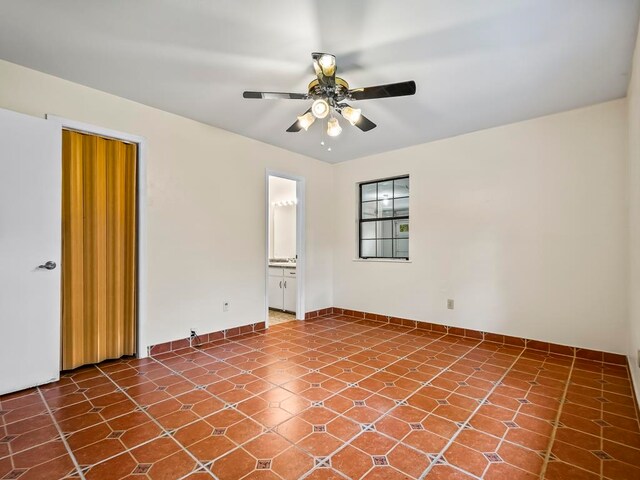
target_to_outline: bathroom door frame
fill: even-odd
[[[113,130],[90,124],[53,115],[47,114],[45,119],[57,122],[60,126],[60,136],[64,129],[105,137],[137,144],[137,163],[136,167],[137,179],[137,204],[136,208],[137,218],[136,230],[137,234],[137,268],[136,305],[136,358],[145,358],[149,355],[146,338],[148,279],[147,274],[148,268],[147,253],[147,221],[146,200],[147,196],[146,187],[146,162],[147,148],[146,139],[143,137]]]
[[[265,252],[265,282],[264,299],[265,311],[264,315],[266,326],[269,327],[268,287],[269,275],[269,212],[270,200],[269,177],[277,177],[294,181],[296,182],[296,196],[297,200],[296,209],[296,250],[297,254],[296,269],[296,285],[297,289],[296,312],[296,320],[305,320],[305,302],[306,244],[305,225],[306,183],[305,177],[299,176],[276,170],[266,169],[265,176]]]

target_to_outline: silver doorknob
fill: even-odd
[[[38,268],[43,269],[52,270],[56,268],[56,263],[52,261],[48,261],[43,265],[39,265]]]

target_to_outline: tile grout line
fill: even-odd
[[[121,387],[104,372],[100,367],[96,365],[96,368],[111,382],[116,386],[118,390],[122,392],[125,396],[144,412],[168,437],[172,439],[173,442],[177,444],[179,448],[192,458],[200,468],[202,468],[205,472],[209,473],[211,477],[217,479],[212,472],[208,472],[208,469],[206,469],[205,465],[189,452],[181,443],[174,439],[167,429],[162,425],[150,414],[144,409],[130,396],[126,390]],[[193,471],[188,473],[193,473],[198,470]]]
[[[550,458],[553,445],[554,444],[559,422],[566,399],[574,369],[576,357],[574,355],[571,365],[569,373],[561,400],[559,408],[553,423],[553,427],[547,447],[542,467],[540,472],[539,479],[544,479]]]
[[[443,458],[445,452],[454,442],[459,435],[466,427],[469,423],[469,421],[479,410],[484,404],[484,403],[504,379],[524,353],[527,348],[522,348],[521,352],[506,370],[500,378],[483,398],[469,416],[462,424],[462,426],[458,429],[436,457],[431,462],[427,468],[419,478],[424,479],[438,462],[439,460]]]
[[[45,406],[49,415],[52,420],[57,431],[78,473],[81,479],[86,480],[83,472],[79,465],[79,464],[64,435],[47,402],[40,388],[36,387],[41,399]]]

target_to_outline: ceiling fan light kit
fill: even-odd
[[[361,109],[352,107],[344,101],[353,101],[414,95],[416,91],[416,85],[414,81],[409,81],[378,86],[350,89],[349,84],[343,79],[336,76],[337,67],[335,55],[326,53],[312,53],[313,66],[317,78],[310,82],[307,94],[295,93],[267,92],[245,91],[242,97],[250,99],[281,99],[314,100],[312,106],[300,116],[297,117],[297,121],[287,129],[287,132],[298,132],[303,129],[307,131],[316,119],[323,119],[334,112],[342,116],[352,125],[364,132],[374,129],[377,125],[361,114]],[[342,129],[337,118],[331,115],[327,123],[327,135],[334,137],[340,134]]]

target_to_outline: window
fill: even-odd
[[[361,183],[359,187],[359,257],[364,259],[377,258],[392,258],[409,259],[409,176],[404,176],[371,182]]]

